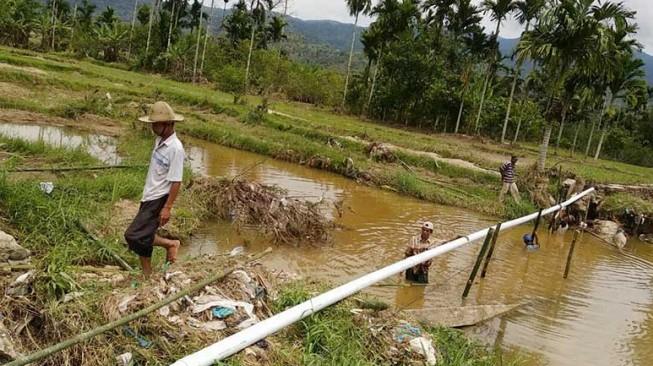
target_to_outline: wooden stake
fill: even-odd
[[[5,366],[24,366],[44,358],[101,334],[149,314],[171,303],[192,293],[196,292],[213,283],[226,277],[234,271],[237,267],[233,267],[225,271],[213,274],[204,280],[188,288],[168,297],[137,312],[89,331],[85,332],[49,347],[36,352],[28,356],[17,359],[4,365]],[[267,250],[256,255],[246,262],[249,263],[258,260],[272,251],[269,247]]]
[[[475,263],[471,273],[464,290],[462,297],[465,298],[467,297],[475,279],[482,261],[485,255],[488,246],[494,234],[495,229],[490,228],[482,246]]]
[[[492,241],[489,247],[483,268],[481,274],[481,278],[485,278],[488,266],[493,254],[495,246],[499,236],[502,223],[498,223],[496,227],[496,229],[492,238]]]
[[[532,237],[534,237],[537,231],[541,220],[543,209],[540,209],[538,213],[538,215],[535,222],[534,228],[532,232]]]
[[[563,279],[567,279],[570,270],[572,257],[573,255],[576,243],[579,236],[579,231],[575,231],[574,234],[570,248],[568,255],[565,269]]]

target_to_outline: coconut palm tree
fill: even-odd
[[[255,43],[255,35],[257,31],[265,25],[266,21],[267,13],[273,11],[276,5],[273,0],[250,0],[250,15],[253,21],[253,24],[251,28],[251,32],[249,48],[246,68],[245,81],[245,92],[249,85],[250,67],[251,69],[251,61]]]
[[[517,11],[516,18],[521,25],[525,25],[525,29],[524,32],[528,32],[532,21],[538,17],[546,4],[546,0],[522,0],[515,3],[515,7]],[[515,67],[511,90],[508,101],[501,138],[501,143],[505,143],[506,134],[515,92],[518,81],[520,77],[524,60],[519,59]]]
[[[484,0],[483,5],[485,12],[489,12],[491,20],[496,21],[496,28],[493,36],[496,43],[497,51],[493,55],[488,63],[487,72],[483,87],[477,116],[475,126],[475,131],[478,132],[480,123],[480,120],[488,87],[492,77],[497,60],[500,29],[502,23],[515,8],[515,2],[512,0]]]
[[[593,5],[593,0],[559,0],[559,5],[545,12],[540,21],[531,31],[525,32],[518,48],[518,54],[521,59],[528,57],[540,64],[550,79],[549,95],[545,113],[546,122],[537,165],[539,173],[544,171],[554,119],[560,118],[555,101],[560,99],[560,87],[566,81],[572,69],[587,70],[595,69],[601,65],[604,48],[612,40],[607,33],[605,23],[623,16],[623,13],[615,9],[600,8]],[[608,2],[603,5],[612,3]]]
[[[356,32],[360,15],[364,14],[368,14],[371,10],[372,4],[372,0],[345,0],[351,15],[355,17],[355,22],[353,26],[353,30],[352,39],[345,83],[342,102],[343,109],[346,101],[351,73],[351,68],[356,39]]]

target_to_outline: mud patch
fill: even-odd
[[[77,129],[81,131],[90,132],[113,137],[119,136],[123,128],[119,123],[108,118],[90,114],[85,114],[76,119],[68,119],[50,116],[38,113],[26,111],[9,109],[0,109],[0,123],[22,124],[43,125],[59,127],[68,127]]]

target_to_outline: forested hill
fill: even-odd
[[[289,30],[297,35],[297,37],[291,37],[293,46],[293,56],[307,62],[328,66],[336,66],[344,64],[351,42],[351,36],[354,25],[328,20],[304,20],[288,16]],[[134,5],[134,0],[91,0],[98,8],[98,12],[109,6],[113,7],[121,18],[126,20],[130,18]],[[645,63],[645,69],[649,84],[653,86],[653,56],[639,51],[638,55]],[[500,47],[503,55],[511,55],[519,39],[500,38]],[[218,25],[223,16],[223,10],[216,7],[213,24]],[[358,41],[355,47],[360,51],[363,47]],[[148,0],[138,0],[139,4],[152,2]],[[216,6],[224,4],[221,0],[215,0]],[[357,59],[357,65],[361,66],[363,60]],[[364,28],[359,27],[358,37]],[[205,0],[205,4],[210,4],[210,0]],[[208,6],[205,12],[209,12]]]

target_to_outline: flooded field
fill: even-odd
[[[467,301],[461,301],[461,294],[479,247],[469,246],[437,258],[432,267],[429,287],[407,286],[397,277],[367,291],[401,309],[478,304],[525,303],[520,309],[502,318],[468,330],[469,334],[485,342],[522,353],[526,365],[653,365],[653,294],[651,287],[653,276],[653,246],[632,240],[627,246],[625,255],[588,235],[583,236],[577,246],[569,279],[563,281],[562,274],[572,234],[548,235],[541,231],[542,248],[536,252],[525,252],[520,237],[533,228],[524,226],[501,234],[487,278],[475,285]],[[269,266],[296,272],[302,276],[329,281],[336,285],[401,259],[408,238],[419,233],[420,222],[428,220],[435,223],[434,240],[442,242],[493,224],[497,220],[468,210],[436,205],[361,185],[339,176],[184,137],[192,170],[206,175],[229,176],[241,174],[248,179],[284,187],[290,196],[325,202],[325,209],[341,227],[334,235],[332,243],[324,247],[303,242],[299,247],[280,246],[265,260]],[[229,251],[233,247],[245,244],[248,251],[257,251],[270,245],[253,231],[235,232],[228,223],[212,222],[205,225],[182,255],[188,258],[201,253]],[[89,148],[96,141],[110,141],[97,136],[83,136],[48,127],[0,125],[0,134],[28,139],[38,138],[55,145]],[[114,150],[99,150],[95,156],[112,164],[118,157]],[[339,214],[332,202],[343,202]]]

